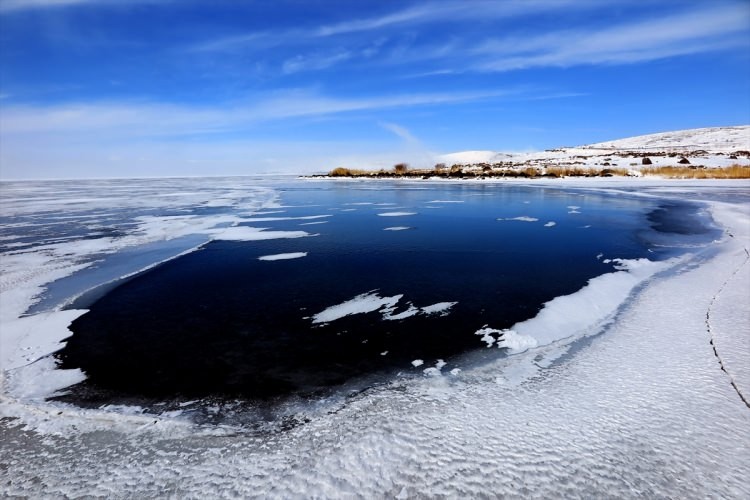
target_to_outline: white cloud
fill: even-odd
[[[420,4],[380,16],[346,21],[331,25],[322,26],[311,33],[316,36],[330,36],[358,32],[370,31],[399,25],[432,23],[437,22],[454,22],[458,20],[470,20],[477,19],[482,20],[517,17],[560,9],[567,9],[590,8],[596,6],[598,2],[583,0],[509,0],[501,1],[483,0],[475,0],[471,2],[463,1],[446,1]]]
[[[459,93],[421,93],[385,96],[348,98],[333,98],[302,91],[280,93],[258,102],[242,105],[237,104],[211,107],[123,102],[67,104],[46,106],[6,106],[0,116],[0,135],[5,136],[14,134],[50,132],[63,133],[93,132],[104,129],[117,130],[123,134],[140,136],[159,135],[209,134],[241,129],[245,126],[271,120],[328,115],[359,111],[459,103],[512,95],[517,92],[510,89]]]
[[[408,143],[417,144],[421,142],[406,128],[402,126],[395,123],[384,122],[380,122],[379,125],[383,128],[391,132],[403,140]]]
[[[350,59],[354,56],[351,51],[342,50],[331,54],[306,56],[304,55],[298,55],[285,61],[282,66],[282,71],[285,75],[304,71],[319,70],[326,69],[339,63]]]
[[[379,16],[345,21],[311,28],[251,33],[209,41],[192,47],[199,51],[266,50],[272,47],[297,47],[296,56],[286,58],[281,69],[284,74],[324,69],[366,58],[377,64],[392,66],[406,66],[429,62],[429,67],[419,67],[418,76],[462,73],[467,71],[498,72],[541,67],[568,67],[578,65],[604,65],[637,63],[677,56],[710,52],[750,45],[750,5],[742,2],[716,3],[708,7],[696,7],[678,2],[669,14],[650,19],[637,18],[625,23],[603,27],[582,21],[559,30],[519,35],[514,25],[504,24],[505,38],[484,40],[464,35],[466,23],[478,20],[518,19],[543,13],[588,11],[613,7],[611,2],[560,0],[532,0],[499,2],[463,2],[453,1],[419,4]],[[414,26],[440,22],[461,23],[456,31],[442,32],[435,38],[418,37],[408,30],[393,30],[405,25]],[[377,46],[362,49],[363,38],[353,36],[359,32],[371,36],[380,31],[381,39]],[[320,48],[326,38],[336,42],[337,47]],[[314,46],[316,50],[306,53],[307,46]],[[476,33],[487,33],[483,27]],[[625,0],[616,3],[628,5]]]
[[[136,3],[158,3],[165,0],[0,0],[0,13],[19,11],[33,9],[59,8],[80,5],[104,6],[119,5],[127,6]]]
[[[508,0],[502,1],[476,0],[471,2],[461,1],[452,1],[430,2],[409,7],[378,16],[351,20],[304,29],[297,28],[284,30],[244,33],[209,40],[189,47],[193,51],[216,52],[229,51],[244,47],[260,47],[279,46],[289,44],[298,44],[306,39],[323,38],[388,29],[392,27],[426,24],[440,22],[448,22],[510,18],[535,14],[541,12],[548,13],[555,10],[589,9],[602,5],[594,0]]]
[[[85,3],[91,3],[93,0],[0,0],[0,12],[6,12],[36,8],[60,7]]]
[[[94,134],[82,134],[72,139],[56,135],[48,136],[20,137],[3,143],[0,153],[0,179],[51,178],[138,177],[208,175],[249,175],[261,173],[293,173],[324,172],[338,166],[354,168],[389,168],[400,161],[416,166],[431,166],[423,154],[394,148],[389,142],[370,139],[363,141],[350,140],[330,141],[289,139],[272,141],[246,139],[238,140],[205,137],[183,141],[125,138],[108,131]]]
[[[565,67],[584,64],[624,64],[649,61],[675,56],[714,51],[748,44],[747,34],[750,23],[750,9],[742,5],[734,5],[702,10],[696,10],[655,20],[641,21],[607,28],[595,31],[569,30],[543,34],[535,37],[511,38],[486,42],[472,49],[474,55],[489,55],[492,59],[474,64],[473,69],[488,71],[506,71],[536,67],[555,66]]]

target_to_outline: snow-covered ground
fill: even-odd
[[[644,166],[642,162],[644,157],[648,157],[652,166],[677,166],[679,160],[686,157],[692,166],[716,167],[724,167],[732,165],[750,165],[750,125],[744,126],[703,128],[653,134],[575,147],[563,147],[547,151],[515,153],[511,152],[471,151],[452,153],[440,156],[437,160],[446,164],[477,165],[501,165],[505,167],[534,167],[561,166],[591,168],[625,168],[631,170],[639,170]]]
[[[668,181],[624,178],[612,179],[522,181],[531,185],[704,200],[726,234],[706,252],[668,263],[622,262],[622,270],[596,279],[578,293],[551,301],[537,317],[514,326],[512,332],[484,331],[488,344],[513,348],[517,354],[490,362],[444,373],[442,360],[420,360],[426,367],[422,378],[401,380],[362,393],[343,402],[321,402],[319,406],[291,405],[289,412],[299,424],[282,432],[257,433],[235,428],[195,425],[180,418],[180,410],[155,417],[127,407],[86,410],[42,400],[43,396],[81,376],[51,369],[52,358],[43,357],[59,343],[66,324],[79,312],[55,311],[20,317],[48,282],[92,264],[92,257],[130,241],[97,241],[82,245],[55,243],[39,252],[20,253],[14,260],[3,258],[2,307],[3,392],[0,401],[0,482],[4,494],[25,496],[326,497],[571,497],[746,498],[750,495],[750,407],[746,404],[750,389],[750,310],[745,299],[750,295],[750,183],[743,181]],[[238,225],[267,207],[280,208],[273,192],[248,186],[234,190],[225,185],[220,191],[245,215],[232,220],[206,215],[144,220],[131,234],[147,243],[165,235],[203,234],[207,238],[257,238],[266,231]],[[402,297],[381,297],[372,292],[320,312],[326,322],[361,310],[374,300],[396,303]],[[450,308],[450,302],[410,310],[427,314],[429,307]],[[3,209],[23,213],[25,201]],[[217,191],[201,201],[206,205],[217,202]],[[98,203],[103,213],[108,201],[75,203]],[[563,326],[576,334],[555,332]]]

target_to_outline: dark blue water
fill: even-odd
[[[159,398],[220,396],[265,399],[291,394],[316,395],[358,378],[419,372],[441,358],[451,370],[460,354],[485,348],[474,332],[485,325],[501,329],[535,316],[547,300],[579,290],[591,278],[613,270],[605,258],[664,258],[676,250],[664,244],[682,235],[709,237],[696,205],[664,204],[621,196],[509,185],[409,184],[378,182],[293,182],[281,187],[282,212],[264,217],[301,217],[330,214],[329,218],[244,222],[247,226],[318,233],[311,237],[262,241],[216,241],[129,280],[92,303],[77,303],[91,309],[70,326],[74,333],[58,356],[64,368],[83,368],[89,379],[73,389],[67,400],[103,402],[118,396]],[[418,314],[402,320],[385,320],[382,311],[351,315],[325,324],[314,324],[311,316],[369,291],[384,297],[403,295],[394,313],[442,302],[457,302],[445,316]],[[307,251],[306,258],[262,262],[258,256]],[[392,217],[378,216],[383,212],[411,212],[415,215]],[[386,231],[392,226],[407,226],[408,230]],[[414,359],[425,360],[425,366],[413,367]],[[513,220],[518,217],[533,218],[537,221]]]

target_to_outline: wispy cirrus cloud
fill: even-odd
[[[66,104],[43,106],[6,106],[0,116],[0,135],[4,137],[14,134],[37,133],[50,133],[71,134],[107,130],[117,130],[125,136],[140,135],[169,135],[206,134],[238,130],[251,125],[267,121],[331,115],[354,112],[436,105],[446,105],[519,95],[524,91],[515,89],[446,93],[419,93],[383,96],[342,98],[319,95],[304,91],[293,91],[283,92],[254,103],[208,106],[197,106],[126,102]]]
[[[338,50],[329,54],[297,55],[284,61],[282,65],[282,71],[285,75],[304,71],[319,70],[328,68],[353,58],[354,52],[347,50]]]
[[[191,50],[207,52],[220,52],[250,46],[276,46],[307,39],[317,39],[377,31],[382,31],[402,26],[430,24],[431,23],[499,19],[525,16],[562,9],[569,10],[588,9],[601,5],[592,0],[510,0],[504,1],[490,0],[471,1],[451,1],[420,3],[381,15],[348,20],[336,23],[319,25],[307,28],[292,28],[284,30],[254,32],[215,38],[191,46]]]
[[[377,123],[384,129],[392,133],[401,139],[405,142],[409,144],[420,144],[421,142],[405,127],[396,123],[384,122]]]
[[[506,37],[487,39],[485,30],[479,31],[477,36],[466,36],[466,27],[477,21],[515,20],[538,14],[568,14],[605,8],[600,1],[537,0],[524,2],[459,2],[451,1],[416,5],[379,16],[356,19],[311,28],[252,33],[212,40],[192,46],[191,50],[209,52],[227,52],[235,50],[291,50],[292,54],[283,58],[279,71],[285,75],[307,71],[318,71],[350,64],[367,57],[371,64],[392,67],[420,64],[418,75],[446,75],[469,72],[502,72],[532,68],[627,64],[657,60],[671,57],[717,51],[750,45],[750,4],[743,2],[716,3],[709,7],[678,3],[677,7],[604,27],[585,21],[564,24],[564,30],[520,31],[512,24],[502,24]],[[415,26],[441,22],[456,23],[461,28],[439,37],[414,36],[398,31],[399,26]],[[380,34],[380,44],[375,50],[367,49],[359,33]],[[336,45],[325,47],[328,39],[336,41]]]
[[[625,64],[662,59],[668,57],[714,51],[744,45],[750,45],[747,35],[750,24],[750,7],[743,5],[733,5],[716,8],[695,10],[654,20],[639,21],[597,30],[567,30],[528,37],[486,41],[470,50],[476,58],[471,68],[483,71],[505,71],[530,68],[555,66],[564,67],[591,64]]]
[[[413,25],[440,22],[449,22],[479,20],[483,21],[526,16],[541,13],[549,13],[559,10],[571,10],[589,9],[600,6],[600,2],[589,0],[481,0],[472,2],[460,1],[449,1],[417,4],[400,10],[379,16],[357,19],[321,26],[310,32],[315,36],[325,37],[351,33],[371,31],[403,25]],[[620,3],[622,1],[614,1],[609,4]]]
[[[36,9],[41,9],[58,8],[89,5],[90,6],[112,6],[117,5],[124,6],[131,5],[135,3],[163,3],[168,0],[0,0],[0,13],[4,13]]]

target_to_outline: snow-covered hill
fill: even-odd
[[[507,167],[545,167],[549,166],[592,167],[604,167],[638,169],[644,162],[643,158],[648,157],[652,165],[657,166],[675,165],[685,157],[691,166],[722,167],[735,164],[750,165],[750,125],[738,126],[693,129],[652,134],[574,147],[562,147],[557,149],[530,153],[514,153],[483,151],[471,151],[451,153],[438,157],[438,161],[448,164],[475,165],[488,165]]]
[[[583,147],[593,149],[666,150],[705,150],[711,152],[735,152],[741,150],[750,150],[750,126],[736,126],[732,127],[725,127],[703,128],[651,134],[594,144]]]

